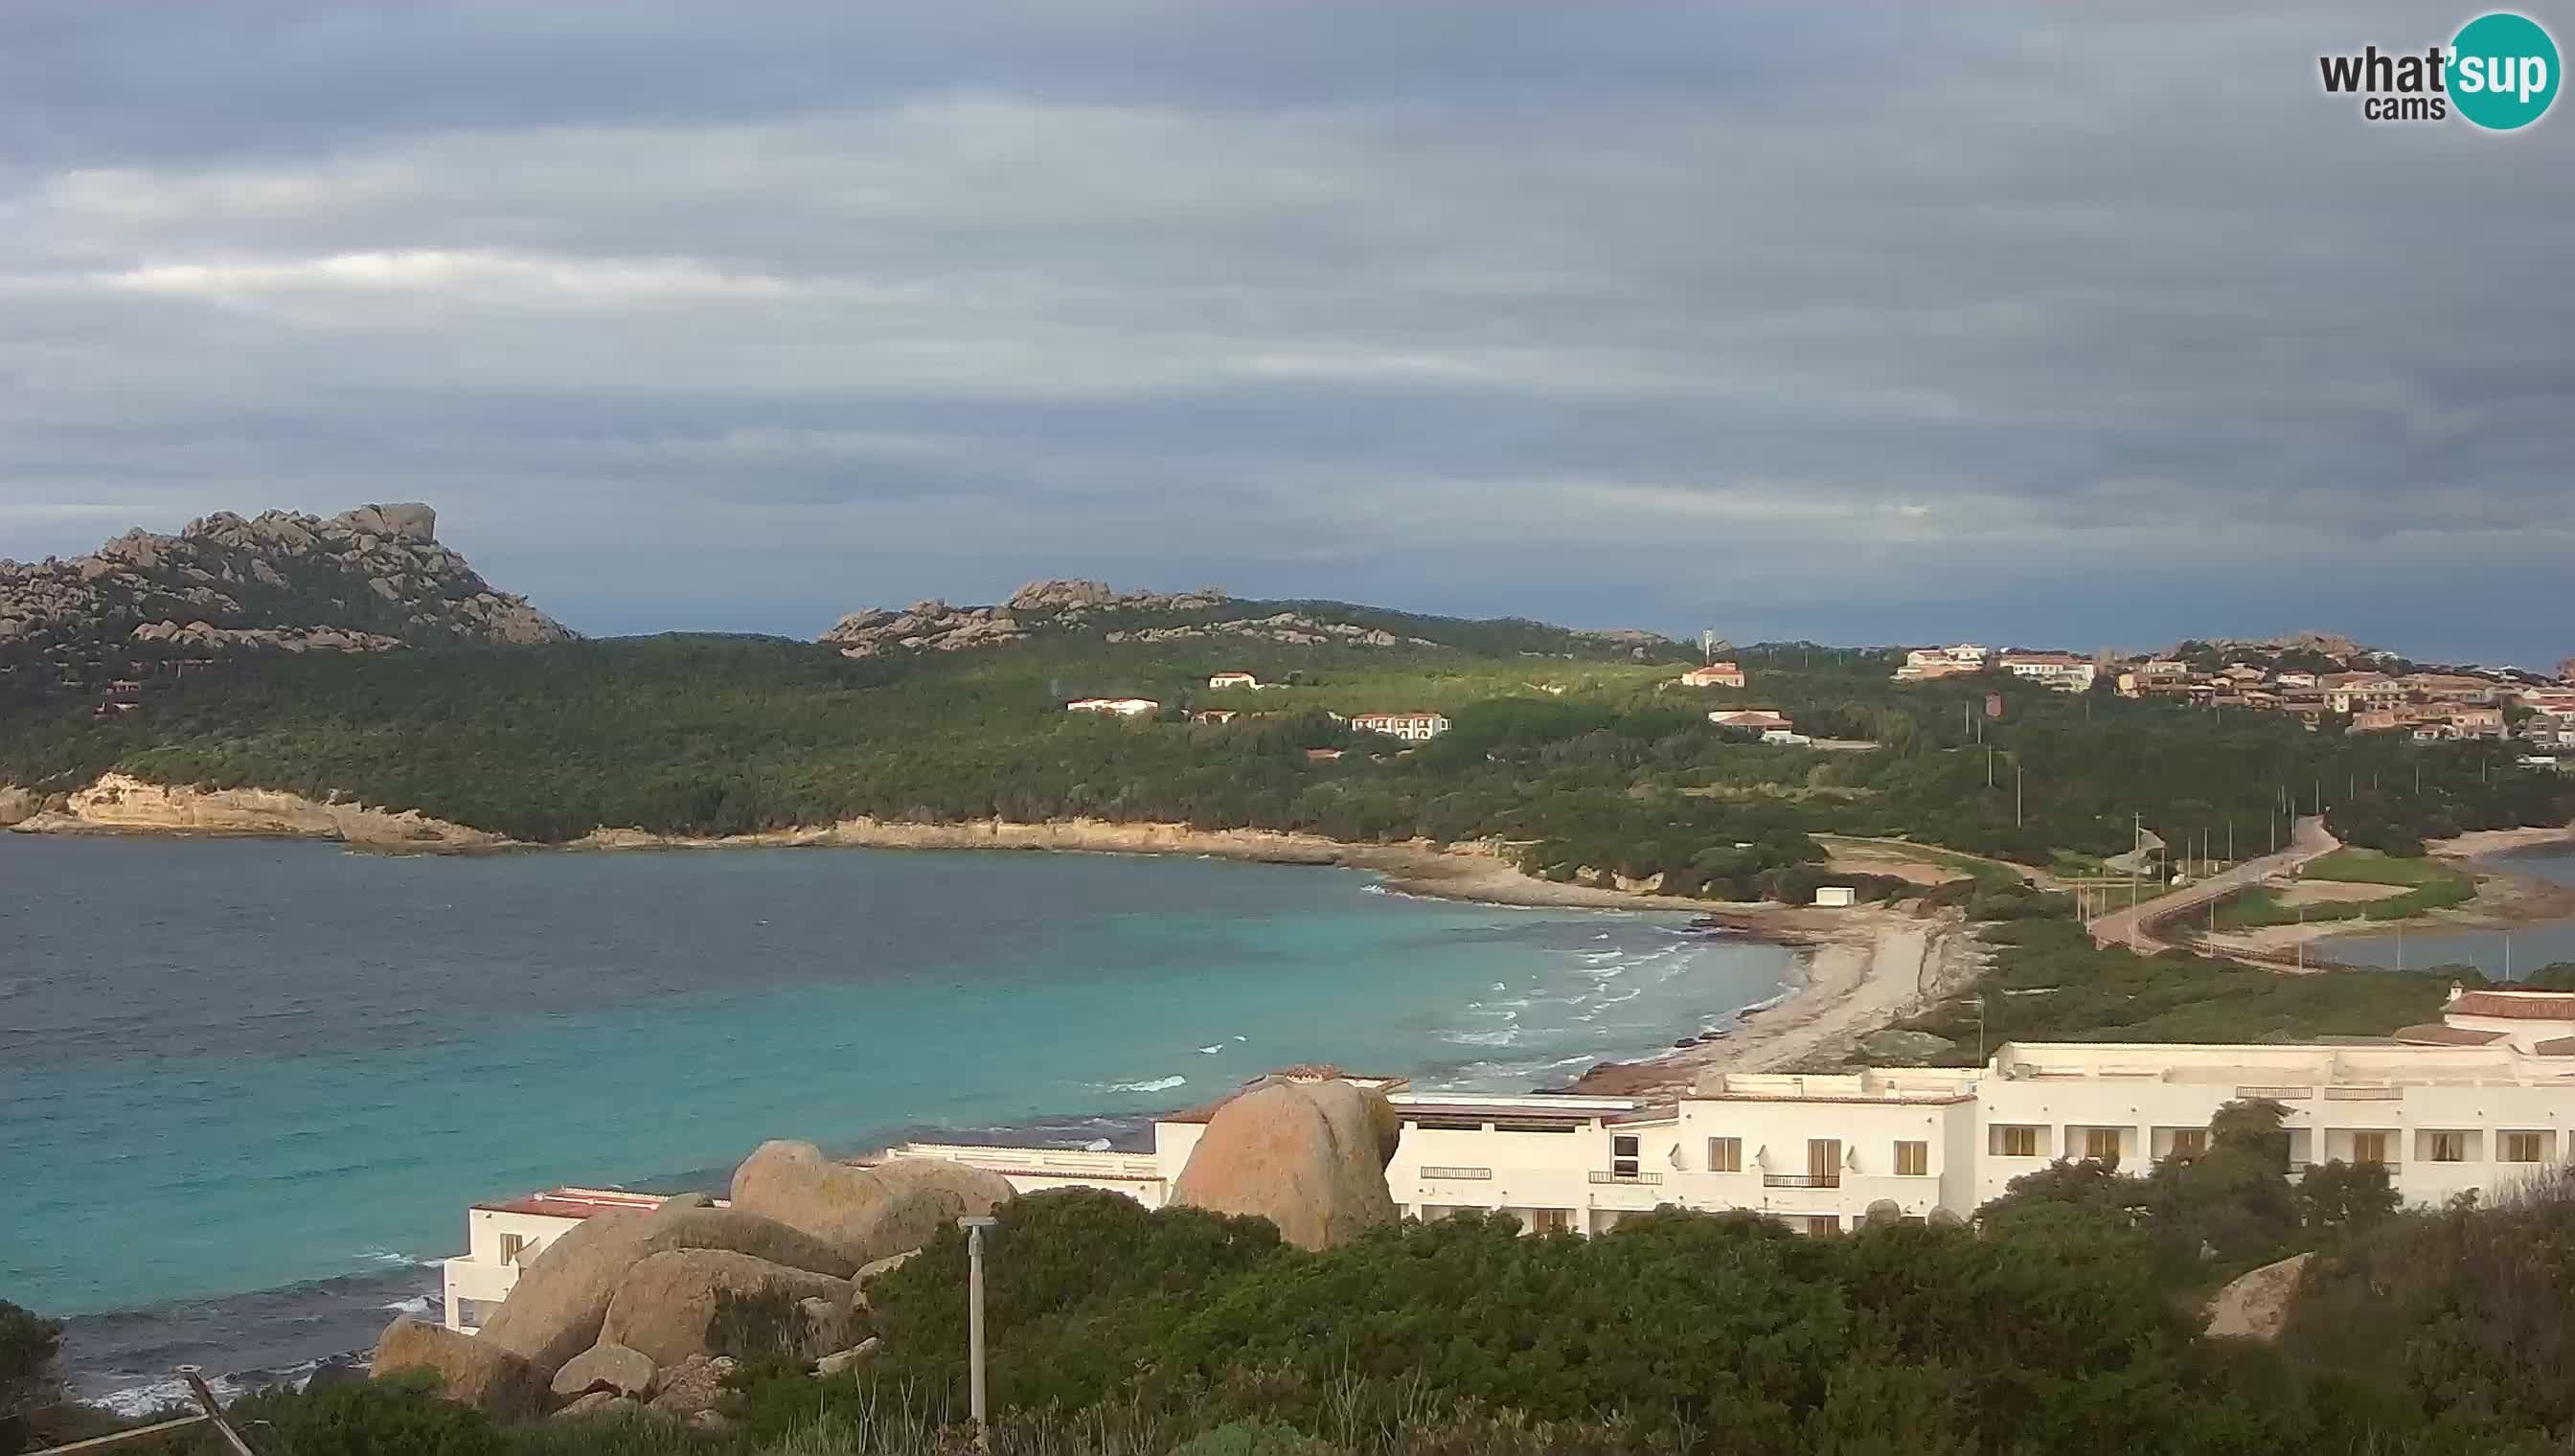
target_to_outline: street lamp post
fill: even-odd
[[[958,1222],[968,1233],[970,1268],[970,1393],[971,1411],[979,1447],[989,1449],[988,1402],[987,1396],[984,1267],[984,1233],[998,1223],[996,1217],[986,1216],[962,1216]]]

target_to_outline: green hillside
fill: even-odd
[[[422,811],[534,841],[566,841],[600,825],[708,835],[818,823],[857,814],[919,819],[1097,817],[1303,830],[1346,840],[1507,838],[1534,841],[1531,868],[1667,875],[1666,889],[1740,898],[1774,887],[1784,867],[1823,856],[1808,831],[1905,837],[2028,861],[2127,848],[2133,813],[2167,838],[2256,853],[2285,826],[2282,801],[2367,813],[2389,835],[2575,817],[2575,788],[2557,776],[2516,772],[2503,749],[2309,733],[2279,716],[2208,713],[1973,678],[1920,686],[1888,683],[1888,656],[1790,645],[1745,650],[1746,691],[1669,687],[1689,653],[1542,627],[1375,614],[1386,630],[1435,645],[1378,647],[1235,640],[1109,641],[1115,620],[985,650],[847,658],[827,647],[770,639],[693,636],[290,659],[251,658],[154,688],[121,720],[56,703],[0,718],[0,782],[64,792],[113,767],[159,781],[269,786]],[[1710,708],[1775,708],[1818,736],[1878,743],[1869,750],[1764,745],[1706,721]],[[1454,729],[1418,747],[1353,732],[1330,716],[1417,708],[1447,713]],[[1158,717],[1131,723],[1064,711],[1067,699],[1133,695],[1159,701]],[[1250,671],[1277,690],[1211,692],[1208,677]],[[1205,709],[1241,710],[1230,725],[1191,723]],[[2002,695],[2003,718],[1978,725],[1987,692]]]

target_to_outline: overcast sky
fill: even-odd
[[[994,601],[1031,577],[1063,576],[1760,639],[2148,647],[2185,635],[2333,629],[2427,656],[2536,663],[2574,652],[2575,101],[2524,134],[2368,122],[2317,87],[2318,52],[2433,45],[2468,17],[2409,3],[1980,8],[1231,0],[907,4],[12,0],[0,12],[0,555],[29,559],[209,513],[423,499],[487,576],[591,634],[713,627],[811,636],[860,605]],[[2575,3],[2529,11],[2575,42]]]

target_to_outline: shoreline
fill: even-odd
[[[2331,958],[2332,943],[2341,939],[2378,938],[2411,930],[2424,933],[2505,931],[2575,919],[2575,886],[2503,867],[2496,861],[2516,852],[2575,846],[2575,825],[2467,831],[2450,839],[2428,842],[2427,853],[2455,863],[2474,876],[2478,893],[2465,904],[2431,909],[2397,920],[2342,919],[2234,930],[2194,937],[2191,947],[2206,952],[2268,959],[2291,954],[2301,945],[2313,946],[2317,954],[2308,971],[2380,968]]]

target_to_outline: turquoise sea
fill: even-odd
[[[1361,872],[1178,858],[807,849],[388,857],[303,842],[0,837],[0,1297],[70,1319],[69,1354],[80,1389],[135,1405],[181,1360],[254,1381],[369,1342],[394,1309],[430,1312],[438,1257],[461,1247],[468,1202],[564,1182],[714,1189],[762,1138],[790,1135],[853,1151],[908,1136],[1135,1144],[1153,1113],[1206,1098],[1276,1065],[1317,1060],[1458,1089],[1515,1090],[1565,1081],[1596,1060],[1641,1054],[1780,994],[1792,952],[1758,941],[1683,933],[1680,916],[1488,907],[1390,894]]]
[[[2452,963],[2472,965],[2494,979],[2520,979],[2553,962],[2575,962],[2575,920],[2560,920],[2502,930],[2468,930],[2425,933],[2410,931],[2334,937],[2323,943],[2327,953],[2337,960],[2360,965],[2423,968]],[[2480,862],[2487,868],[2575,885],[2575,849],[2559,844],[2491,857]]]

